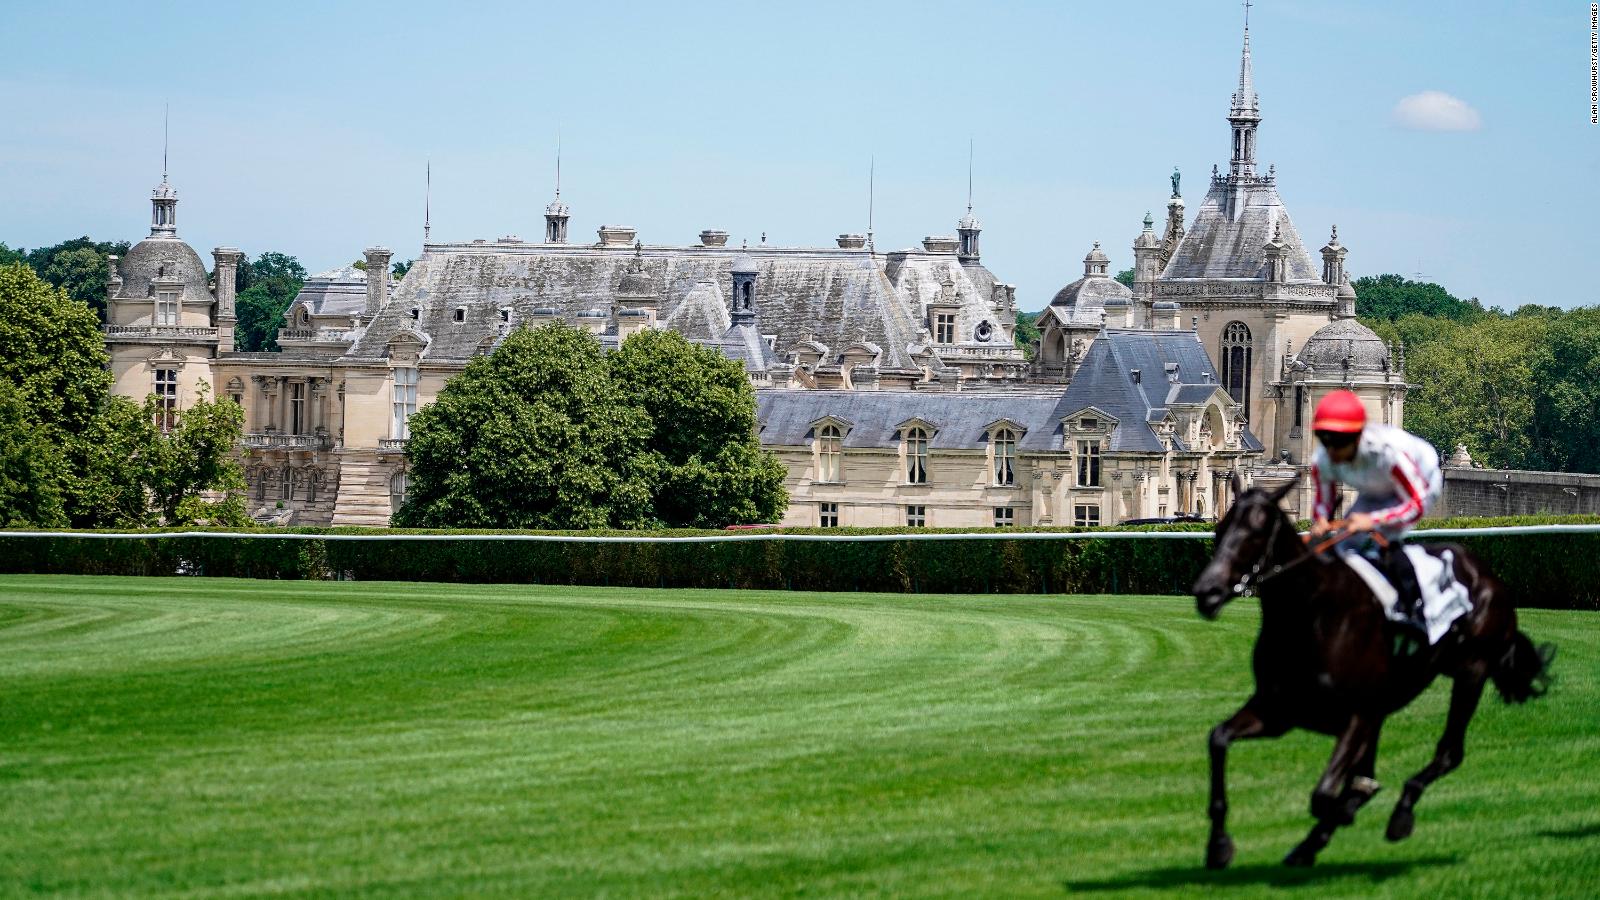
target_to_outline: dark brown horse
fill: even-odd
[[[1296,727],[1336,737],[1332,758],[1310,798],[1315,827],[1285,858],[1286,865],[1311,865],[1339,826],[1351,824],[1356,813],[1379,789],[1373,775],[1380,732],[1386,718],[1412,701],[1441,673],[1454,680],[1447,722],[1432,761],[1407,782],[1387,826],[1387,837],[1395,842],[1411,835],[1415,806],[1427,786],[1462,763],[1464,736],[1487,680],[1492,680],[1506,702],[1519,703],[1543,693],[1553,646],[1536,647],[1519,629],[1509,589],[1461,547],[1452,547],[1455,577],[1469,589],[1472,606],[1436,644],[1407,653],[1395,653],[1395,634],[1368,586],[1345,563],[1310,552],[1278,504],[1294,483],[1270,493],[1255,489],[1242,493],[1235,478],[1236,502],[1217,526],[1214,557],[1193,586],[1200,615],[1212,620],[1232,598],[1251,591],[1260,596],[1261,627],[1252,658],[1256,690],[1237,712],[1210,732],[1211,788],[1209,811],[1212,824],[1205,862],[1213,869],[1228,866],[1235,847],[1226,830],[1225,762],[1228,746],[1236,740],[1279,736]]]

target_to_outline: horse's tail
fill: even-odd
[[[1551,683],[1550,665],[1556,654],[1556,646],[1550,643],[1537,645],[1524,633],[1519,630],[1513,636],[1502,655],[1495,663],[1490,675],[1502,699],[1507,703],[1520,703],[1543,696]]]

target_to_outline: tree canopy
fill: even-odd
[[[277,252],[265,252],[255,259],[241,261],[236,300],[236,349],[243,351],[276,351],[280,349],[276,340],[277,329],[283,324],[283,316],[303,285],[308,273],[295,257]]]
[[[113,254],[125,256],[131,245],[127,242],[96,242],[85,235],[50,246],[37,248],[31,251],[11,250],[0,243],[0,264],[23,260],[42,278],[51,285],[65,290],[69,297],[86,305],[103,321],[105,314],[105,298],[109,269],[108,257]]]
[[[495,527],[557,529],[634,528],[695,525],[705,527],[773,519],[786,506],[782,465],[760,449],[755,435],[754,394],[741,367],[672,333],[645,332],[631,337],[609,358],[592,334],[559,324],[512,332],[492,354],[471,361],[464,372],[449,380],[434,402],[410,417],[407,500],[394,518],[397,525],[431,527]]]
[[[1357,296],[1356,307],[1357,315],[1367,320],[1394,321],[1408,315],[1415,314],[1458,321],[1469,321],[1483,314],[1483,306],[1475,299],[1464,301],[1452,295],[1442,286],[1429,282],[1414,282],[1396,274],[1384,274],[1376,276],[1363,276],[1352,284]]]
[[[695,345],[677,332],[645,330],[630,336],[608,360],[614,378],[627,401],[641,408],[651,427],[640,463],[650,482],[653,517],[672,527],[714,528],[734,523],[776,522],[788,504],[784,486],[785,468],[775,457],[761,449],[757,435],[754,391],[742,366],[710,348]]]

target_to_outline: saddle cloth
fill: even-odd
[[[1435,557],[1420,546],[1408,545],[1403,547],[1415,570],[1422,597],[1423,614],[1427,627],[1429,644],[1437,643],[1457,618],[1471,611],[1471,604],[1467,588],[1456,580],[1453,569],[1453,552],[1447,549]],[[1376,566],[1356,548],[1340,548],[1338,555],[1370,588],[1391,620],[1404,621],[1396,612],[1398,593]]]

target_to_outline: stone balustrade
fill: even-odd
[[[332,445],[331,437],[325,433],[317,434],[283,434],[272,432],[264,433],[249,433],[242,436],[239,444],[244,448],[250,450],[323,450],[330,449]]]

